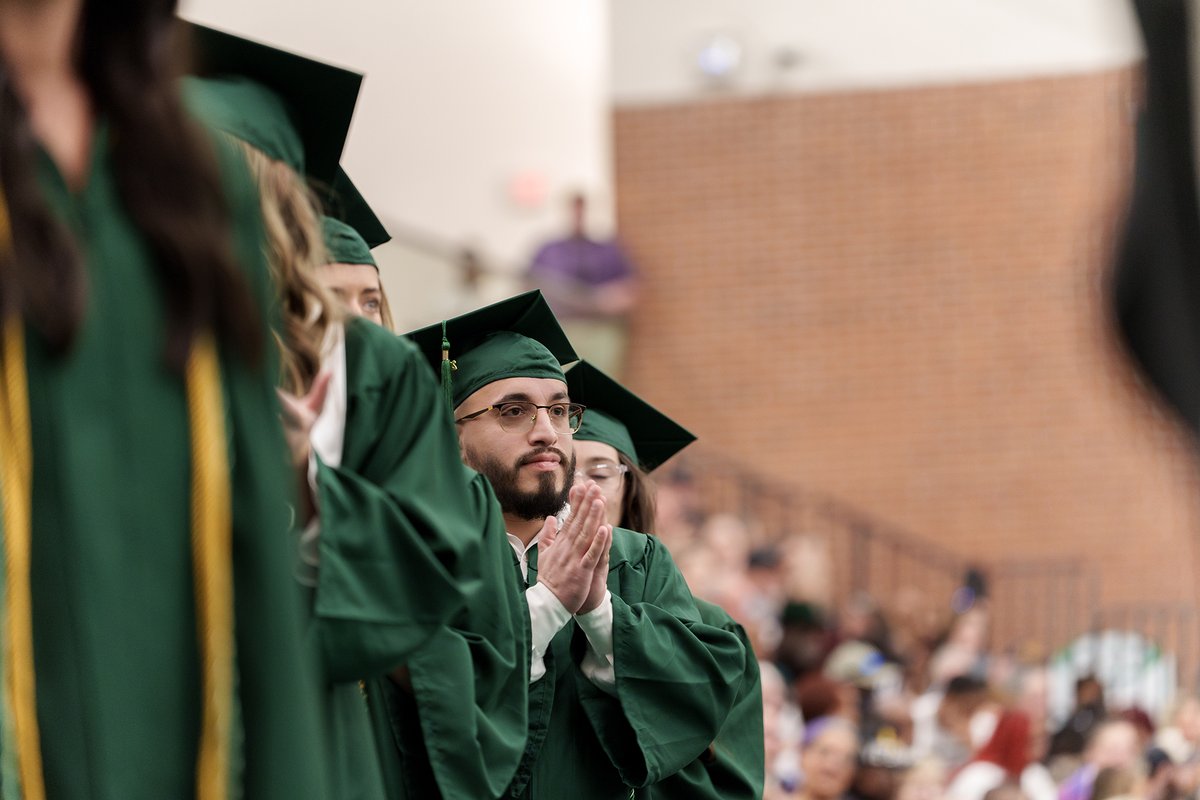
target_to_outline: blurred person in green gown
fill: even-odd
[[[479,529],[485,545],[480,564],[484,579],[469,603],[391,675],[368,680],[364,685],[372,713],[374,735],[380,751],[387,798],[403,798],[473,798],[498,796],[512,779],[524,747],[527,722],[526,678],[529,661],[524,647],[526,612],[499,508],[485,480],[465,467],[481,496]],[[320,279],[326,287],[343,288],[347,308],[366,316],[373,311],[370,274],[347,274],[347,266],[375,265],[369,242],[355,227],[327,217],[323,222],[328,265],[320,269]],[[383,229],[365,206],[359,210],[357,225],[367,231]],[[357,282],[369,291],[356,303],[347,285]]]
[[[270,290],[263,255],[264,235],[253,184],[237,154],[189,120],[177,92],[175,3],[126,0],[0,0],[0,313],[4,319],[0,408],[0,487],[3,499],[4,566],[0,785],[6,798],[326,798],[313,662],[301,639],[301,597],[287,559],[288,491],[268,319]]]
[[[337,798],[382,798],[390,794],[374,740],[362,681],[389,674],[408,681],[408,661],[485,589],[497,625],[523,626],[523,611],[510,569],[497,572],[485,553],[490,546],[503,547],[498,512],[486,481],[462,465],[444,398],[411,344],[363,319],[346,317],[321,285],[318,274],[328,263],[318,203],[303,176],[334,173],[339,146],[321,146],[328,116],[297,113],[308,101],[320,106],[330,98],[309,97],[304,71],[335,69],[216,31],[203,34],[209,67],[232,64],[241,69],[188,80],[189,99],[209,124],[238,140],[258,184],[268,231],[270,263],[283,309],[279,337],[282,346],[285,419],[301,501],[296,524],[301,536],[297,577],[311,589],[310,639],[320,654],[326,686],[323,707],[330,740],[326,758]],[[511,630],[502,630],[490,654],[496,681],[512,680],[519,690],[525,661]],[[512,730],[519,746],[524,716]],[[344,139],[349,114],[343,116],[338,139]],[[507,703],[523,713],[523,696]],[[290,60],[292,70],[276,66]]]

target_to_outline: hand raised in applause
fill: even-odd
[[[316,502],[312,495],[312,490],[307,479],[308,461],[312,449],[310,439],[312,429],[325,404],[331,376],[329,372],[321,372],[314,380],[307,394],[300,398],[282,390],[278,390],[281,406],[281,416],[286,440],[297,479],[299,505],[297,513],[300,522],[306,525],[316,514]]]
[[[307,394],[300,398],[283,390],[277,390],[281,402],[282,418],[287,445],[292,457],[293,467],[306,467],[311,449],[310,437],[311,431],[325,404],[331,376],[329,372],[321,372],[313,381]]]
[[[542,529],[538,545],[538,581],[546,586],[571,614],[575,614],[589,597],[597,565],[607,558],[607,545],[611,535],[606,533],[604,500],[598,487],[589,481],[585,486],[573,486],[567,498],[572,508],[560,531],[554,517],[548,517]]]
[[[585,614],[595,610],[601,603],[607,590],[607,581],[610,558],[610,551],[612,540],[612,526],[605,523],[602,527],[602,534],[604,538],[601,557],[594,570],[589,587],[587,596],[576,613]]]

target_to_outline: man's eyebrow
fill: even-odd
[[[568,393],[565,391],[560,391],[551,396],[550,400],[553,402],[557,402],[567,400],[569,399]]]
[[[515,393],[510,393],[493,402],[493,405],[497,405],[509,402],[531,402],[529,395],[522,392],[517,392]]]

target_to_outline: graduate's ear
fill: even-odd
[[[464,435],[463,428],[464,426],[454,422],[455,430],[460,450],[460,459],[468,466],[478,471],[473,455],[467,445]],[[460,409],[455,408],[453,413],[456,418]]]

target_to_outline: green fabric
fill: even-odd
[[[47,156],[39,155],[38,181],[51,208],[73,232],[86,261],[89,296],[87,317],[73,350],[64,358],[53,358],[36,332],[27,331],[27,353],[34,460],[32,581],[38,708],[47,796],[58,799],[129,800],[193,797],[201,708],[191,549],[189,435],[183,379],[163,364],[165,316],[148,246],[121,208],[103,128],[97,133],[86,189],[70,191]],[[237,693],[241,724],[233,762],[240,772],[233,795],[257,799],[326,797],[315,669],[301,635],[302,596],[290,573],[287,503],[289,480],[274,388],[274,363],[253,370],[235,358],[221,358],[232,485]],[[234,247],[266,312],[269,295],[258,201],[243,164],[228,146],[219,146],[222,175],[234,223]],[[273,352],[264,324],[264,349]]]
[[[368,248],[373,249],[391,240],[391,236],[377,215],[343,169],[339,167],[333,184],[329,187],[315,186],[326,214],[349,224],[365,241]]]
[[[664,547],[654,538],[616,527],[613,532],[608,587],[612,595],[616,698],[605,693],[591,683],[577,666],[586,650],[586,638],[573,620],[553,639],[546,657],[547,674],[530,688],[530,728],[525,757],[506,796],[534,800],[628,800],[634,788],[657,782],[694,761],[716,737],[739,689],[747,655],[737,636],[702,622],[687,585]],[[535,551],[531,551],[530,581],[536,579]]]
[[[507,378],[549,378],[565,382],[565,374],[557,358],[539,341],[520,334],[507,331],[501,331],[491,335],[467,353],[459,355],[456,359],[457,368],[453,375],[453,404],[457,408],[472,394],[490,383]]]
[[[485,478],[476,474],[469,504],[480,512],[480,527],[486,539],[485,582],[468,607],[408,661],[412,692],[402,690],[386,677],[369,683],[370,703],[387,780],[389,800],[473,800],[499,797],[515,773],[524,750],[527,725],[527,694],[529,667],[529,622],[519,570],[507,538],[501,511]]]
[[[365,320],[354,318],[346,323],[347,415],[341,463],[337,468],[318,463],[317,500],[320,517],[320,560],[314,608],[319,630],[319,644],[329,679],[354,681],[386,672],[401,664],[480,588],[481,542],[476,514],[461,501],[470,488],[459,455],[456,431],[438,390],[411,344]]]
[[[189,37],[194,59],[192,74],[210,78],[246,78],[271,91],[287,110],[286,117],[301,142],[305,168],[295,170],[309,177],[318,191],[338,180],[339,164],[351,123],[363,77],[360,73],[212,28],[181,20],[185,35]],[[243,128],[249,121],[260,127],[265,121],[256,118],[261,111],[251,104],[239,108],[237,112],[245,117],[234,121]]]
[[[732,709],[710,749],[679,772],[648,788],[639,790],[636,796],[639,800],[760,800],[764,791],[765,761],[761,682],[758,663],[745,630],[719,606],[697,599],[696,604],[704,623],[735,634],[746,649],[745,671]]]
[[[321,657],[327,684],[327,717],[331,730],[329,759],[338,800],[383,797],[382,777],[367,707],[357,681],[380,676],[406,662],[484,586],[478,513],[462,499],[478,492],[461,460],[451,418],[437,386],[411,344],[357,317],[346,323],[347,415],[341,463],[335,468],[318,461],[316,484],[320,518],[319,559],[310,634]]]
[[[599,409],[589,407],[585,412],[582,425],[573,438],[578,441],[595,441],[610,445],[636,464],[640,463],[636,449],[627,427],[620,421]]]
[[[582,428],[574,435],[577,440],[599,441],[611,445],[647,471],[655,469],[693,442],[697,437],[592,364],[584,359],[567,370],[568,391],[572,401],[586,405]]]
[[[323,233],[330,264],[351,264],[370,265],[378,269],[370,248],[354,228],[339,220],[326,216],[323,220]]]
[[[449,358],[457,364],[451,376],[451,403],[456,409],[469,396],[490,382],[513,377],[550,378],[564,382],[562,366],[575,361],[577,356],[541,293],[532,290],[406,334],[415,344],[437,374],[442,374],[444,344],[448,344]]]
[[[273,159],[287,164],[299,175],[305,175],[305,152],[301,139],[292,122],[283,100],[271,90],[249,79],[240,77],[216,78],[185,77],[182,82],[185,101],[191,110],[209,126],[251,145]]]

